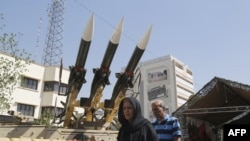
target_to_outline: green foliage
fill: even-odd
[[[18,43],[16,40],[16,36],[18,35],[11,33],[12,34],[2,33],[0,32],[0,113],[9,109],[11,104],[12,98],[11,96],[20,79],[22,74],[26,71],[27,71],[26,66],[29,62],[30,54],[28,54],[25,50],[21,50],[17,48]],[[0,31],[2,30],[4,26],[5,25],[0,25]],[[0,14],[0,15],[0,20],[4,19],[2,14]]]
[[[54,116],[53,117],[53,113],[48,110],[45,110],[45,113],[44,111],[38,120],[37,118],[34,122],[37,124],[41,125],[45,125],[47,127],[51,127],[52,126],[51,122]]]

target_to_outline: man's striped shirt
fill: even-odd
[[[166,115],[165,119],[159,123],[157,120],[152,123],[152,124],[154,127],[157,133],[157,134],[159,141],[173,141],[175,136],[181,136],[181,131],[180,124],[177,118],[175,117],[171,117],[173,116]]]

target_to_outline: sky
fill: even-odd
[[[193,72],[195,93],[216,76],[245,84],[250,85],[250,18],[250,0],[159,0],[155,1],[145,0],[128,0],[124,1],[110,0],[101,1],[95,0],[88,1],[82,0],[65,0],[64,2],[63,41],[62,39],[63,46],[62,50],[63,66],[66,68],[75,64],[76,58],[80,43],[81,36],[86,25],[92,14],[94,14],[94,32],[86,64],[87,73],[86,75],[87,83],[84,84],[78,96],[83,97],[89,96],[90,88],[93,77],[92,69],[100,67],[107,45],[116,26],[124,17],[124,24],[121,39],[117,50],[110,67],[111,71],[110,80],[112,85],[106,86],[103,92],[104,98],[110,98],[114,86],[116,82],[115,73],[121,71],[122,67],[126,66],[137,44],[152,24],[152,32],[146,49],[140,61],[146,61],[168,55],[171,55],[184,63]],[[0,21],[0,24],[6,24],[0,33],[16,33],[18,36],[18,47],[23,48],[32,54],[32,59],[39,63],[42,63],[42,55],[45,45],[46,33],[47,35],[49,9],[52,4],[52,0],[2,0],[0,6],[0,11],[3,15],[4,19]]]

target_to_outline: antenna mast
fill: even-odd
[[[49,24],[45,42],[45,47],[43,53],[43,63],[41,64],[48,65],[59,65],[62,57],[62,48],[63,46],[62,41],[63,37],[62,34],[63,30],[64,10],[64,0],[53,0],[53,2],[49,10]]]
[[[39,47],[40,39],[41,31],[42,17],[40,17],[38,30],[37,33],[38,31],[36,42],[35,52],[34,56],[34,60],[36,63],[38,49]]]

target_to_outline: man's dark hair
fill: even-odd
[[[89,136],[82,134],[84,133],[78,133],[80,134],[76,134],[73,139],[75,139],[83,141],[90,138],[89,137]]]

